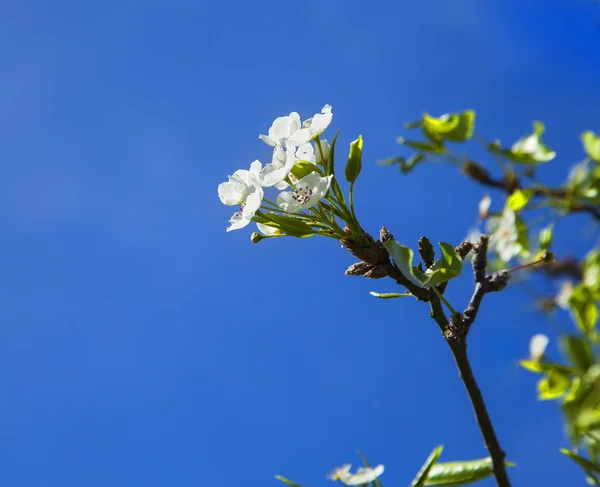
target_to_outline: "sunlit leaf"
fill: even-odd
[[[413,295],[410,293],[379,293],[372,291],[371,290],[370,294],[375,297],[382,299],[391,299],[403,297],[408,297]]]
[[[435,464],[437,460],[441,454],[443,450],[443,445],[438,445],[431,453],[415,477],[409,487],[422,487],[425,483],[431,469]]]
[[[533,196],[533,190],[521,190],[517,189],[507,198],[506,205],[508,208],[516,212],[517,212],[524,208]]]
[[[581,134],[581,139],[584,146],[584,149],[588,157],[594,161],[600,163],[600,137],[591,131],[586,131]]]
[[[457,486],[466,485],[483,479],[493,474],[493,466],[491,457],[481,459],[466,461],[444,462],[436,463],[431,469],[424,485]],[[505,462],[506,467],[515,465],[510,462]]]
[[[538,399],[543,400],[549,400],[557,398],[561,396],[566,392],[570,385],[570,379],[568,375],[554,369],[549,372],[546,376],[539,381],[537,386],[538,392]]]

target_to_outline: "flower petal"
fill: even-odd
[[[295,193],[296,192],[286,191],[279,194],[276,201],[277,205],[283,210],[290,213],[297,213],[301,212],[303,208],[299,202],[294,198],[298,198]]]
[[[241,211],[234,214],[229,221],[232,224],[227,228],[227,232],[240,229],[246,227],[250,223],[251,219],[243,215]]]
[[[542,358],[549,343],[549,339],[546,335],[542,334],[536,334],[531,338],[529,346],[530,356],[531,360],[539,360]]]
[[[280,235],[284,235],[283,234],[279,229],[261,223],[257,223],[257,227],[260,232],[266,236]]]

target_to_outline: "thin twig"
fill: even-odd
[[[462,167],[462,172],[470,178],[475,181],[486,186],[496,188],[510,194],[521,187],[519,180],[515,177],[500,179],[493,178],[484,166],[473,161],[469,161]],[[570,201],[570,196],[568,191],[563,188],[547,188],[533,187],[528,189],[532,189],[532,197],[541,197],[545,196],[563,200],[567,203],[567,208],[568,212],[583,212],[588,213],[597,220],[600,220],[600,206]]]

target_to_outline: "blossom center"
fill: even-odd
[[[309,203],[313,193],[312,189],[307,186],[304,187],[300,186],[293,192],[292,199],[295,200],[301,207]]]

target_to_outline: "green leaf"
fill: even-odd
[[[420,487],[424,486],[430,471],[443,451],[443,445],[438,445],[431,453],[415,477],[409,487]]]
[[[589,341],[582,337],[574,335],[563,335],[560,339],[560,344],[563,352],[577,370],[581,373],[585,373],[594,363],[594,358]]]
[[[359,135],[358,139],[357,139],[350,144],[350,150],[345,172],[346,179],[349,183],[353,184],[356,180],[361,172],[362,166],[362,158],[363,138]]]
[[[282,476],[278,475],[276,475],[275,478],[283,482],[289,486],[292,487],[303,487],[298,484]]]
[[[402,245],[395,241],[389,241],[384,244],[396,264],[402,273],[414,284],[420,287],[431,288],[458,276],[462,271],[462,260],[451,245],[446,243],[440,243],[440,247],[442,252],[442,257],[434,262],[432,266],[424,272],[420,271],[413,266],[413,261],[414,253],[411,249]]]
[[[424,485],[461,486],[481,480],[493,474],[493,466],[491,458],[486,458],[468,461],[461,461],[437,463],[432,468]],[[514,466],[509,462],[505,462],[505,466]]]
[[[553,369],[546,376],[539,381],[537,386],[538,392],[538,400],[549,400],[557,398],[563,395],[568,389],[571,383],[568,375]]]
[[[595,329],[598,319],[598,306],[594,301],[593,297],[588,289],[582,285],[578,285],[574,289],[569,299],[569,303],[573,317],[578,327],[584,332],[589,332]]]
[[[425,135],[429,138],[441,141],[445,139],[455,142],[463,142],[471,138],[474,130],[475,113],[472,109],[459,113],[445,114],[438,118],[433,117],[426,113],[422,117],[422,127]]]
[[[335,148],[336,142],[339,135],[340,131],[338,130],[331,143],[330,148],[329,155],[327,159],[324,163],[325,175],[331,175],[335,173],[334,168],[335,158],[334,160]]]
[[[587,459],[577,454],[566,449],[560,449],[560,452],[566,455],[581,467],[583,468],[586,473],[591,472],[591,473],[600,474],[600,467],[598,464],[594,463]]]
[[[324,175],[322,170],[314,164],[308,161],[301,160],[295,163],[291,170],[292,174],[299,179],[301,179],[312,172],[317,172],[320,176]]]
[[[453,246],[447,243],[442,242],[439,244],[441,251],[442,257],[434,262],[434,264],[424,272],[425,279],[422,283],[422,287],[430,288],[438,285],[460,275],[462,271],[462,260],[455,250]]]
[[[487,148],[491,152],[502,156],[514,162],[524,164],[536,164],[550,161],[555,158],[556,153],[542,143],[542,135],[545,129],[544,125],[540,121],[533,122],[533,132],[522,137],[514,143],[510,149],[503,148],[498,140],[489,144]]]
[[[529,252],[529,240],[527,230],[527,225],[522,217],[518,213],[515,216],[515,224],[517,232],[517,243],[521,246],[522,250],[521,249],[520,255]]]
[[[591,291],[600,293],[600,251],[595,250],[589,253],[585,258],[583,272],[583,284]]]
[[[429,153],[440,154],[444,154],[448,152],[448,151],[444,146],[442,142],[437,141],[433,141],[425,142],[408,140],[402,137],[397,137],[397,143],[410,147],[416,150]]]
[[[581,140],[583,144],[586,153],[589,158],[596,162],[600,162],[600,137],[591,131],[586,131],[581,134]]]
[[[532,372],[539,373],[550,372],[554,370],[558,371],[559,373],[568,375],[574,372],[567,367],[563,366],[564,365],[548,362],[544,362],[532,360],[520,360],[519,365],[523,368]]]
[[[421,153],[415,153],[407,159],[401,156],[392,157],[384,160],[378,161],[378,164],[383,166],[390,165],[398,164],[400,171],[404,174],[409,172],[419,163],[425,160],[426,158],[425,154]]]
[[[546,228],[540,230],[538,241],[540,250],[543,251],[547,250],[550,248],[553,238],[553,224],[549,224]]]
[[[371,290],[370,294],[375,297],[382,299],[391,299],[403,297],[408,297],[413,295],[410,293],[380,293],[372,291]]]
[[[533,190],[521,190],[517,189],[508,197],[506,203],[506,207],[507,207],[515,212],[517,212],[524,208],[533,196]]]
[[[384,245],[390,254],[394,262],[398,267],[404,276],[415,285],[422,287],[421,280],[424,280],[424,273],[415,270],[412,264],[414,253],[411,249],[400,244],[394,240],[388,240]],[[418,274],[419,278],[415,275]]]
[[[269,225],[279,229],[290,236],[299,237],[305,237],[315,235],[315,230],[301,219],[300,218],[274,213],[265,213],[265,218],[269,220]]]

